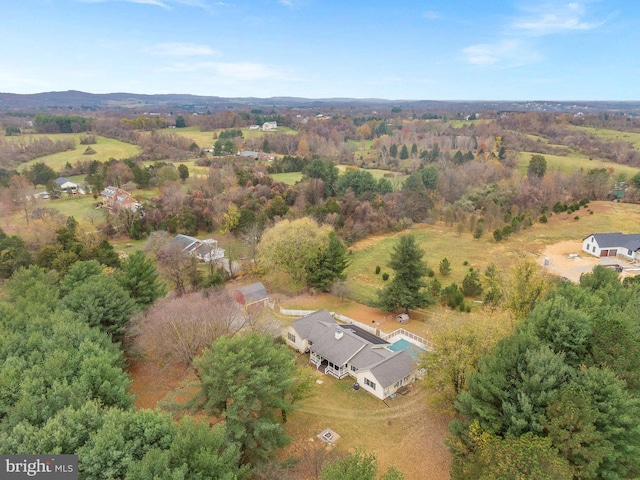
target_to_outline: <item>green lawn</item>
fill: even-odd
[[[276,181],[282,182],[288,185],[294,185],[302,179],[303,175],[301,172],[286,172],[288,173],[283,173],[271,174],[270,176]]]
[[[138,154],[142,151],[139,146],[126,143],[114,139],[98,136],[96,136],[97,143],[92,145],[81,145],[78,143],[80,138],[87,135],[86,134],[68,134],[44,135],[54,140],[72,137],[76,142],[76,148],[73,150],[40,157],[24,164],[19,167],[21,170],[37,162],[44,163],[57,171],[63,170],[67,162],[73,165],[78,161],[95,160],[102,162],[109,160],[110,158],[121,159],[126,159]],[[88,146],[89,146],[97,153],[93,155],[85,155],[83,154]],[[23,137],[7,137],[10,138],[25,138]]]
[[[572,173],[581,169],[587,170],[603,168],[611,168],[617,174],[625,174],[630,177],[638,173],[640,169],[633,167],[595,159],[591,160],[585,155],[577,153],[571,153],[570,155],[564,156],[545,154],[543,155],[547,162],[547,171],[559,171],[563,173]],[[531,152],[522,152],[518,154],[518,169],[522,174],[526,173],[531,157],[537,153]]]

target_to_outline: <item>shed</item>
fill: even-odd
[[[403,313],[396,316],[396,318],[397,322],[401,324],[408,324],[409,322],[409,315],[405,314],[407,313]]]
[[[234,297],[238,303],[247,309],[252,308],[260,308],[265,306],[268,301],[268,295],[264,286],[260,281],[246,286],[240,287],[234,292]]]

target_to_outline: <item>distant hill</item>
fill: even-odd
[[[197,112],[213,111],[224,109],[268,108],[295,108],[306,109],[335,107],[340,108],[386,108],[397,107],[405,109],[440,111],[534,111],[583,112],[615,111],[636,114],[640,114],[640,101],[626,102],[603,101],[595,102],[565,101],[455,101],[409,100],[336,98],[315,99],[292,97],[282,97],[260,98],[255,97],[231,98],[182,94],[157,94],[152,95],[124,93],[95,94],[71,90],[63,92],[48,92],[33,94],[0,93],[0,111],[23,110],[71,110],[122,109],[161,109],[174,108]]]

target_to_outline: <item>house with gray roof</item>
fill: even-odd
[[[618,232],[614,233],[597,233],[589,235],[583,239],[583,243],[582,250],[596,257],[613,257],[620,256],[630,261],[636,261],[640,260],[640,234],[625,234]]]
[[[171,240],[171,243],[182,247],[182,251],[194,256],[200,261],[208,263],[224,258],[224,249],[219,248],[217,240],[211,239],[200,240],[191,236],[179,234]]]
[[[396,393],[398,389],[414,381],[417,373],[417,363],[406,350],[392,351],[389,343],[354,326],[338,324],[328,310],[319,310],[295,321],[284,331],[283,336],[289,346],[301,352],[309,352],[309,362],[322,372],[341,379],[351,375],[360,387],[379,398],[384,399]]]

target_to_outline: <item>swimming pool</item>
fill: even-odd
[[[420,357],[425,351],[423,348],[421,348],[405,339],[401,339],[388,346],[389,349],[395,352],[403,350],[407,351],[412,358],[416,361],[418,361]]]

